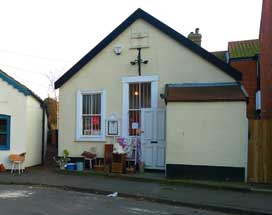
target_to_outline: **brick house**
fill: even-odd
[[[229,64],[233,67],[240,71],[243,75],[243,80],[241,81],[245,88],[248,94],[247,117],[250,119],[254,119],[259,118],[260,114],[260,101],[258,96],[258,92],[260,88],[259,62],[259,39],[249,40],[229,42],[228,45],[228,52]],[[255,98],[257,94],[257,99]]]
[[[256,119],[260,118],[260,110],[261,106],[260,99],[260,80],[259,69],[260,61],[259,56],[260,50],[259,39],[252,39],[254,40],[234,41],[228,43],[228,51],[220,51],[212,52],[216,57],[225,62],[242,73],[243,79],[241,82],[248,94],[247,115],[247,119]],[[198,27],[195,32],[191,32],[187,37],[201,47],[201,40],[202,36],[199,32]],[[257,100],[255,99],[257,94]]]
[[[243,80],[241,82],[246,90],[248,94],[247,115],[248,119],[255,119],[260,117],[260,101],[258,97],[256,105],[256,97],[260,88],[259,62],[259,55],[260,51],[259,44],[259,39],[254,39],[252,40],[236,41],[228,42],[228,51],[222,51],[212,52],[215,56],[229,64],[233,67],[241,72],[243,76]]]
[[[242,84],[244,85],[249,97],[247,108],[247,117],[250,119],[268,119],[272,118],[272,100],[271,102],[272,94],[272,39],[271,41],[272,35],[272,0],[263,0],[259,39],[229,42],[228,45],[228,51],[211,52],[216,56],[241,72],[243,76]]]

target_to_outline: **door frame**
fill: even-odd
[[[128,118],[129,100],[129,84],[132,83],[136,83],[151,82],[151,108],[157,108],[158,104],[158,85],[159,77],[158,75],[155,75],[151,76],[136,76],[122,77],[122,136],[127,138],[128,136],[129,138],[128,131]]]

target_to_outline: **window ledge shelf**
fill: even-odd
[[[104,137],[86,137],[80,136],[82,137],[77,137],[75,141],[80,142],[106,142],[106,138]]]

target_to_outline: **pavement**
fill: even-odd
[[[128,197],[138,199],[143,199],[149,201],[171,205],[182,206],[218,211],[227,213],[242,214],[272,214],[272,192],[261,192],[251,191],[247,189],[226,189],[209,186],[196,186],[192,184],[166,184],[156,181],[133,180],[133,178],[128,179],[125,177],[113,177],[91,174],[86,175],[74,174],[63,174],[51,170],[39,169],[32,169],[19,176],[20,175],[12,175],[8,172],[0,173],[0,184],[4,184],[8,185],[12,184],[23,185],[36,185],[62,189],[73,191],[76,191],[106,195],[110,193],[117,192],[119,197]]]

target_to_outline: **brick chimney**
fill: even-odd
[[[201,42],[202,36],[199,32],[199,28],[197,28],[196,27],[195,32],[191,32],[188,36],[188,39],[192,40],[193,42],[200,46],[201,46]]]

